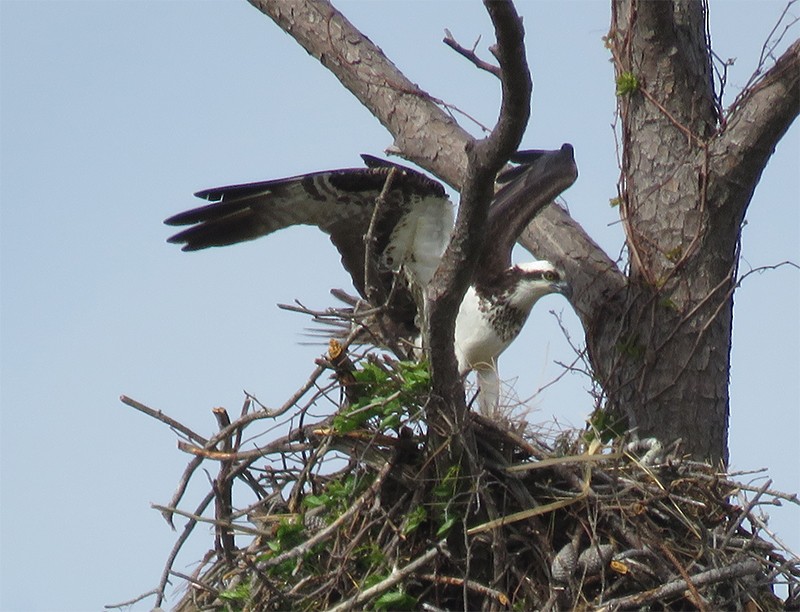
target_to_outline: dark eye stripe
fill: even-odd
[[[554,271],[533,271],[531,272],[526,272],[525,275],[526,277],[537,280],[542,280],[555,281],[561,279],[558,273]]]

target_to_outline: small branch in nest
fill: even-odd
[[[379,489],[384,479],[392,467],[392,462],[387,462],[380,471],[371,485],[351,507],[325,528],[304,542],[281,554],[261,562],[257,566],[260,571],[267,568],[276,566],[286,561],[298,558],[309,552],[312,548],[334,534],[345,521],[357,514],[365,503],[370,500]]]
[[[708,612],[708,604],[700,594],[696,586],[689,575],[686,569],[673,552],[663,542],[659,544],[659,549],[662,553],[673,565],[686,583],[691,594],[693,602],[697,607],[700,612]]]
[[[445,44],[464,57],[480,69],[488,72],[501,79],[501,69],[497,66],[480,59],[475,52],[479,39],[476,42],[472,49],[467,49],[458,43],[454,38],[451,32],[445,28],[445,37],[442,39]]]
[[[790,558],[785,565],[788,566],[795,564],[800,564],[800,559],[782,539],[777,534],[770,530],[767,524],[762,519],[755,515],[752,515],[750,519],[753,523],[757,527],[768,534],[769,536]],[[780,572],[780,568],[772,573],[775,575]]]
[[[207,459],[219,461],[250,461],[274,452],[284,452],[288,453],[305,451],[314,448],[313,445],[302,443],[288,443],[282,438],[274,443],[248,451],[230,452],[210,450],[202,448],[183,442],[178,443],[179,450],[194,455],[200,459]]]
[[[429,562],[446,549],[446,540],[440,540],[435,547],[430,549],[415,560],[400,569],[395,569],[387,578],[375,585],[365,590],[360,592],[355,596],[348,600],[330,608],[328,612],[343,612],[347,610],[356,609],[362,604],[379,595],[391,588]]]
[[[534,462],[511,465],[505,469],[509,473],[529,471],[537,469],[549,468],[553,466],[559,466],[578,463],[595,463],[610,460],[618,460],[626,455],[623,453],[616,452],[607,454],[584,454],[571,456],[553,457]]]
[[[103,607],[106,609],[118,609],[132,606],[134,604],[152,595],[156,595],[158,593],[158,589],[153,589],[126,601],[113,604],[108,604]]]
[[[581,493],[574,497],[557,501],[507,515],[495,520],[489,521],[474,527],[467,530],[467,535],[475,535],[498,527],[503,526],[544,514],[549,513],[573,504],[587,497],[587,493]]]
[[[507,595],[502,592],[479,583],[478,582],[457,577],[436,575],[434,574],[421,574],[417,576],[419,579],[441,584],[461,587],[465,587],[469,590],[476,592],[482,595],[488,596],[494,599],[503,606],[510,606],[510,601]]]
[[[217,552],[230,562],[233,558],[236,548],[233,532],[230,528],[230,518],[233,511],[232,492],[232,486],[230,476],[233,462],[229,459],[221,460],[217,478],[213,482],[212,486],[215,497],[215,514],[217,519],[215,545]],[[231,425],[230,417],[224,408],[218,407],[212,410],[221,431]],[[222,441],[222,451],[226,453],[234,452],[234,437],[239,438],[242,430],[238,430],[237,435],[231,434]]]
[[[233,523],[229,520],[223,520],[208,518],[203,516],[199,513],[194,513],[181,510],[177,508],[169,508],[156,504],[152,504],[151,507],[162,512],[169,511],[180,516],[187,518],[191,521],[205,523],[219,527],[223,527],[229,530],[236,530],[249,535],[262,535],[260,536],[270,535],[267,531],[240,524]]]
[[[686,590],[688,586],[686,579],[678,579],[662,586],[645,592],[606,601],[598,610],[607,611],[628,607],[634,607],[643,606],[651,602],[675,596]],[[757,575],[761,570],[761,564],[752,558],[747,560],[696,574],[691,578],[695,588],[718,582],[751,575]]]
[[[211,594],[215,597],[219,596],[219,591],[198,580],[192,576],[191,576],[174,570],[170,572],[171,575],[186,581],[189,584],[196,588],[201,589]]]
[[[196,469],[201,465],[203,457],[199,456],[192,459],[186,467],[180,479],[176,490],[167,506],[170,507],[177,507],[181,500]],[[175,531],[175,526],[173,520],[173,516],[171,512],[167,512],[162,515],[170,527]],[[178,441],[178,448],[188,443]]]
[[[163,413],[162,411],[153,409],[125,395],[121,395],[119,400],[123,403],[168,425],[170,428],[183,434],[188,438],[199,444],[203,445],[207,444],[207,439],[201,436],[181,423]]]
[[[721,545],[721,548],[725,548],[731,538],[735,533],[746,517],[748,517],[753,509],[761,498],[769,488],[773,481],[769,478],[749,502],[742,510],[736,520],[729,528]]]
[[[184,527],[184,529],[171,550],[167,560],[158,585],[156,601],[154,607],[159,608],[165,597],[165,591],[173,565],[179,552],[196,525],[198,521],[194,519],[190,519]],[[200,516],[214,498],[214,492],[210,491],[196,508],[195,515]],[[175,514],[173,510],[170,514]]]

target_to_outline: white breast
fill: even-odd
[[[496,368],[496,358],[510,345],[510,340],[504,340],[495,332],[486,315],[487,304],[478,296],[473,287],[469,287],[461,304],[456,320],[455,333],[455,351],[458,362],[459,371],[462,375],[472,369]]]

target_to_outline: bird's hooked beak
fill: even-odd
[[[559,293],[569,300],[571,300],[573,294],[573,290],[571,284],[565,280],[561,280],[550,283],[551,289],[555,292]]]

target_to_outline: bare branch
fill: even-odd
[[[739,196],[733,200],[739,207],[738,213],[742,214],[749,203],[754,189],[776,145],[800,112],[800,40],[796,40],[768,71],[741,97],[736,107],[732,110],[725,129],[710,147],[712,170],[725,181],[734,181]],[[724,213],[730,215],[730,209]]]
[[[127,608],[153,595],[157,595],[158,591],[156,589],[152,589],[135,597],[125,601],[113,604],[108,604],[103,607],[106,609],[116,609]]]
[[[178,554],[192,532],[198,521],[190,518],[185,525],[183,530],[171,550],[164,567],[157,589],[157,595],[154,607],[159,607],[164,600],[166,587],[169,580],[169,576]],[[212,491],[207,494],[196,508],[194,514],[200,516],[207,507],[214,499],[214,492]],[[162,515],[168,514],[172,515],[174,511],[166,512],[162,511]]]
[[[454,38],[449,30],[445,30],[445,36],[442,41],[448,46],[464,57],[480,69],[488,72],[501,79],[501,71],[499,67],[484,61],[479,58],[474,49],[467,49],[458,43]]]
[[[510,2],[487,2],[486,7],[494,25],[501,71],[502,99],[500,114],[497,124],[489,136],[469,147],[467,169],[462,187],[460,204],[453,235],[429,290],[426,335],[428,340],[435,398],[451,398],[458,403],[454,406],[441,405],[433,410],[432,428],[441,432],[460,430],[467,410],[462,387],[456,367],[453,342],[456,313],[470,281],[482,247],[483,228],[491,201],[496,174],[519,145],[529,117],[532,84],[525,57],[524,36],[521,20]],[[453,411],[448,417],[454,419],[448,428],[440,418],[442,411],[449,409]]]
[[[166,424],[174,430],[183,434],[188,438],[201,445],[206,445],[208,440],[159,410],[153,409],[127,396],[122,395],[119,400],[125,404]]]
[[[215,515],[217,519],[215,546],[218,552],[224,555],[226,559],[232,560],[235,550],[235,541],[233,532],[226,525],[229,521],[233,511],[232,486],[230,475],[234,463],[230,460],[222,460],[217,478],[213,481],[212,486],[215,496]],[[212,410],[220,429],[224,429],[232,424],[230,418],[225,408],[217,407]],[[232,453],[236,449],[234,443],[234,436],[233,434],[222,440],[222,452]],[[240,438],[241,430],[238,430],[235,437]]]
[[[646,592],[634,595],[619,598],[606,601],[600,610],[614,610],[629,607],[638,607],[657,600],[681,593],[688,588],[687,580],[683,579],[678,579]],[[756,560],[749,559],[744,561],[720,568],[713,569],[693,575],[692,580],[695,587],[703,586],[728,579],[752,575],[757,575],[762,568]]]
[[[371,485],[350,507],[328,526],[301,544],[283,553],[265,560],[259,563],[259,568],[264,569],[276,566],[289,560],[296,559],[309,551],[317,544],[334,534],[339,527],[359,512],[362,507],[374,497],[392,467],[392,462],[387,462],[380,471]]]
[[[360,592],[354,597],[331,608],[328,612],[340,612],[353,609],[388,590],[419,569],[436,557],[444,548],[447,543],[443,540],[418,558],[401,568],[395,570],[385,579],[371,587]]]

